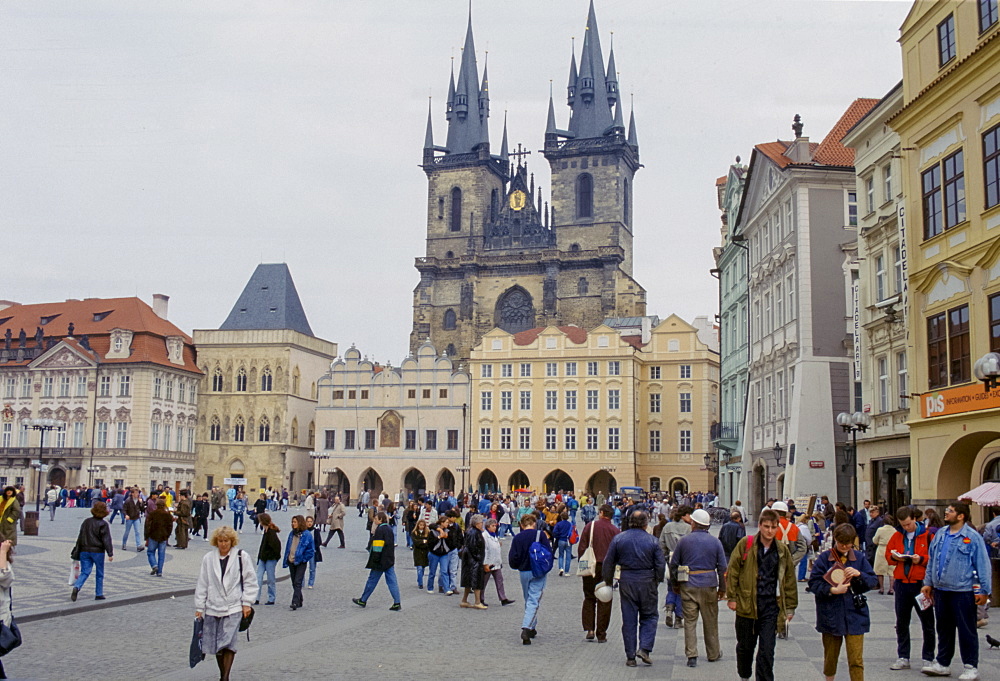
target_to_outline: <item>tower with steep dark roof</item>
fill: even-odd
[[[220,326],[220,330],[244,330],[287,329],[299,332],[309,336],[313,334],[287,265],[283,263],[263,263],[258,265],[224,323]]]
[[[626,131],[613,50],[606,71],[592,2],[578,67],[575,53],[571,58],[568,103],[572,112],[567,131],[558,128],[550,94],[544,154],[552,170],[551,206],[545,200],[526,161],[531,151],[509,146],[505,116],[500,155],[492,155],[489,136],[490,83],[485,62],[481,81],[478,72],[470,13],[457,75],[451,70],[445,111],[447,133],[445,146],[434,144],[432,105],[425,132],[422,165],[428,179],[426,255],[415,260],[421,279],[414,291],[414,319],[409,346],[414,351],[430,337],[436,347],[463,361],[485,333],[497,326],[513,333],[542,324],[594,327],[607,317],[645,314],[645,291],[631,277],[631,181],[639,165],[633,117]]]

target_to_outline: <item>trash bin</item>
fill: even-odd
[[[39,518],[39,512],[35,511],[26,511],[24,514],[24,530],[23,535],[28,536],[38,536]]]

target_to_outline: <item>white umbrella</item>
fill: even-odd
[[[976,488],[960,496],[960,500],[968,500],[983,506],[1000,506],[1000,482],[986,482]]]

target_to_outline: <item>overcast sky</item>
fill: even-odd
[[[170,319],[184,330],[219,327],[258,262],[288,262],[315,334],[395,364],[406,354],[412,320],[413,258],[424,253],[426,180],[420,166],[428,99],[433,96],[435,141],[445,144],[444,110],[451,56],[459,57],[467,19],[466,0],[127,2],[8,0],[0,4],[0,232],[3,236],[0,297],[28,304],[69,298],[170,295]],[[633,95],[643,168],[634,182],[635,277],[648,291],[648,313],[689,319],[717,311],[717,282],[709,275],[720,226],[714,183],[739,154],[747,162],[754,143],[791,138],[792,116],[801,113],[806,135],[819,142],[855,97],[881,97],[902,77],[897,33],[911,2],[831,1],[595,0],[605,60],[613,32],[621,92]],[[505,108],[511,142],[533,150],[528,164],[548,197],[548,167],[541,156],[550,78],[554,83],[558,127],[567,127],[565,91],[573,35],[579,54],[588,0],[472,0],[473,22],[480,69],[489,50],[492,144],[498,151]]]

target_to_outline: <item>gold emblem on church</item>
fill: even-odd
[[[512,210],[519,211],[526,207],[527,199],[525,192],[517,190],[510,194],[509,200],[509,204]]]

